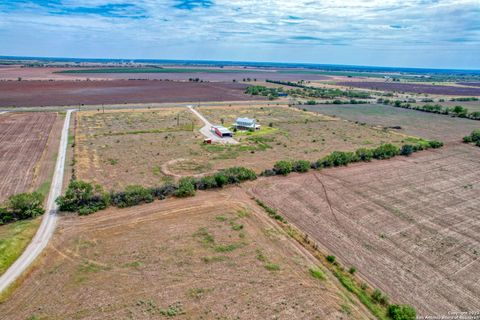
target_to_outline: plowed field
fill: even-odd
[[[353,265],[369,283],[387,293],[393,302],[408,303],[416,307],[420,315],[445,315],[451,311],[475,311],[480,309],[480,197],[480,148],[458,144],[439,150],[421,152],[408,158],[399,157],[392,160],[364,163],[302,175],[262,180],[251,189],[252,194],[276,209],[291,222],[309,234],[327,252],[336,256],[345,265]]]
[[[43,155],[53,126],[57,117],[57,113],[8,113],[0,115],[0,203],[10,195],[26,191],[36,184],[36,179],[43,174],[40,169],[39,162]],[[45,179],[49,178],[47,173]]]

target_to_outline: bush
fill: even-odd
[[[479,141],[480,143],[480,129],[479,129],[472,131],[472,133],[468,136],[464,137],[463,140],[465,143],[469,143],[473,142],[477,144],[477,146]]]
[[[151,188],[150,191],[153,196],[160,200],[162,200],[172,195],[176,192],[177,188],[178,187],[173,184],[169,183],[167,183],[163,185],[163,186]]]
[[[184,177],[180,179],[178,187],[174,195],[177,197],[187,197],[194,196],[195,194],[195,182],[194,178],[190,177]]]
[[[333,263],[334,263],[336,259],[335,256],[331,255],[328,255],[326,258],[328,262]]]
[[[82,215],[88,214],[107,208],[111,202],[110,196],[108,193],[104,192],[101,186],[94,186],[90,183],[78,180],[72,180],[70,183],[64,196],[59,196],[56,200],[57,205],[58,203],[60,211],[77,212]]]
[[[128,185],[123,192],[112,193],[111,200],[112,204],[120,208],[130,207],[136,205],[143,203],[149,203],[154,201],[154,197],[151,189],[145,188],[139,185]]]
[[[292,162],[284,160],[282,160],[277,162],[276,162],[274,166],[274,171],[277,173],[275,174],[288,175],[293,170],[293,166]]]
[[[90,183],[79,180],[72,180],[70,183],[64,196],[61,196],[56,199],[56,203],[58,204],[61,211],[74,212],[78,211],[82,207],[88,204],[89,200],[94,194],[94,186]]]
[[[298,160],[293,163],[293,171],[303,173],[309,171],[311,165],[309,161],[305,160]]]
[[[41,194],[37,192],[31,193],[23,193],[15,195],[9,197],[8,202],[8,207],[12,214],[15,219],[26,219],[36,217],[43,214],[45,211],[43,207],[43,202],[44,198]]]
[[[373,153],[373,157],[380,160],[384,159],[388,159],[393,157],[399,154],[400,151],[399,148],[391,144],[384,144],[374,149]]]
[[[393,320],[415,320],[416,318],[416,311],[412,306],[408,305],[399,305],[393,304],[388,307],[388,316]]]
[[[12,214],[7,208],[1,207],[0,208],[0,225],[11,222],[15,219],[14,218]]]
[[[432,141],[428,141],[428,144],[430,148],[439,148],[443,146],[443,142],[434,140],[430,140]]]
[[[254,171],[250,169],[242,167],[231,167],[233,168],[223,169],[218,173],[224,175],[227,179],[227,183],[229,184],[233,184],[249,180],[255,180],[257,177]]]
[[[358,158],[356,154],[352,152],[348,152],[334,151],[329,155],[320,160],[320,163],[322,167],[341,166],[347,165],[352,162],[358,161],[359,158]]]
[[[361,149],[357,149],[355,153],[359,160],[362,161],[371,161],[371,160],[373,157],[373,152],[371,149],[363,148],[359,148]]]
[[[414,151],[414,147],[412,145],[406,144],[407,145],[403,145],[400,151],[400,155],[406,156],[410,156]]]
[[[384,295],[380,290],[376,289],[375,289],[371,296],[374,301],[376,302],[384,305],[388,305],[388,296]]]
[[[200,190],[204,190],[216,188],[218,187],[217,182],[214,176],[205,176],[196,182],[196,188]]]
[[[264,170],[261,174],[262,176],[266,176],[267,177],[276,175],[276,172],[272,169],[268,169]]]

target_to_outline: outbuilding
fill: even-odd
[[[217,136],[222,137],[232,137],[233,135],[231,131],[226,128],[222,126],[212,126],[211,131],[215,133]]]

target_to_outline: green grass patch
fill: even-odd
[[[315,278],[321,280],[325,280],[326,278],[326,277],[323,271],[318,267],[313,267],[309,269],[309,271],[310,275]]]
[[[210,263],[221,262],[227,260],[227,257],[225,256],[206,256],[201,258],[204,263]]]
[[[264,265],[265,269],[266,269],[270,271],[278,271],[280,270],[280,266],[277,264],[269,262]]]
[[[199,239],[200,239],[201,242],[206,245],[211,245],[215,243],[214,238],[212,234],[210,233],[209,232],[207,228],[200,228],[198,231],[193,234],[193,236]]]
[[[47,198],[50,190],[51,184],[51,180],[44,182],[38,187],[37,192],[41,194],[45,200]]]
[[[231,243],[233,244],[223,245],[218,245],[214,248],[216,252],[224,253],[231,252],[237,249],[242,247],[245,244],[241,243]]]
[[[36,218],[38,219],[24,220],[15,222],[0,226],[0,275],[4,273],[16,259],[20,256],[35,234],[42,218]]]

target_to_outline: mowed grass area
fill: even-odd
[[[146,186],[156,186],[179,176],[201,174],[240,165],[251,168],[258,172],[271,168],[276,161],[284,159],[295,159],[316,160],[335,150],[350,151],[362,147],[375,147],[383,143],[401,144],[405,137],[388,131],[373,128],[284,106],[247,106],[234,107],[226,106],[205,106],[197,109],[214,124],[224,123],[228,127],[238,117],[255,117],[262,126],[261,130],[253,133],[237,132],[234,137],[241,143],[237,145],[203,144],[204,136],[197,131],[202,125],[194,115],[185,108],[170,108],[150,110],[94,112],[82,112],[77,114],[77,121],[75,151],[75,170],[78,178],[94,182],[111,189],[120,190],[131,184],[140,184]]]
[[[111,209],[87,217],[69,216],[63,218],[50,247],[46,251],[46,257],[39,262],[38,266],[17,290],[0,307],[0,314],[9,319],[26,319],[34,317],[49,319],[162,319],[166,318],[185,319],[347,319],[371,319],[372,317],[358,300],[338,283],[335,277],[281,229],[239,187],[217,192],[200,192],[195,198],[167,200],[129,209]]]
[[[40,218],[28,220],[19,221],[4,225],[0,225],[0,274],[3,274],[9,267],[21,254],[25,248],[29,243],[35,234],[38,227],[41,221],[41,216]]]

